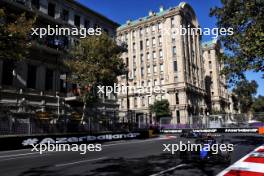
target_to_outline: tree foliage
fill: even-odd
[[[26,13],[18,14],[11,13],[2,8],[0,11],[0,59],[2,59],[19,60],[24,59],[28,52],[28,50],[30,46],[30,32],[32,27],[35,22],[36,18],[31,16],[27,16]]]
[[[161,117],[163,117],[170,116],[171,114],[169,106],[169,104],[168,100],[164,99],[166,100],[155,101],[153,105],[149,105],[151,106],[149,107],[151,112],[154,113],[155,113],[157,120]]]
[[[220,28],[233,28],[234,35],[219,36],[227,52],[220,54],[219,58],[227,64],[223,70],[223,74],[226,74],[230,79],[230,83],[235,83],[238,78],[244,78],[244,72],[248,70],[252,70],[258,72],[264,72],[264,49],[264,39],[263,41],[264,33],[264,0],[221,0],[222,4],[222,7],[215,7],[211,10],[210,15],[217,17],[217,26]]]
[[[255,94],[257,93],[257,89],[258,85],[254,80],[250,82],[246,80],[241,80],[243,81],[238,82],[236,86],[233,90],[233,92],[237,95],[240,106],[240,109],[242,113],[246,113],[250,110],[253,103],[253,99]]]
[[[97,93],[96,89],[98,85],[107,86],[112,86],[117,80],[117,76],[124,74],[125,69],[125,65],[120,57],[121,53],[125,50],[117,44],[114,40],[104,33],[99,36],[91,36],[80,40],[78,45],[73,48],[70,53],[70,58],[65,61],[66,67],[67,65],[72,73],[71,81],[79,85],[81,89],[81,92],[83,99],[86,103],[90,102],[94,102],[97,97],[96,94]]]
[[[254,103],[253,103],[251,108],[253,112],[260,112],[264,113],[264,96],[260,96],[254,100]]]

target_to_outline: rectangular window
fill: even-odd
[[[174,68],[174,72],[177,72],[178,70],[177,65],[177,61],[174,61],[173,64]]]
[[[140,56],[141,65],[142,64],[144,64],[144,57],[142,53]]]
[[[176,112],[177,119],[177,123],[180,124],[180,111],[178,109]]]
[[[174,24],[174,18],[171,18],[171,27],[172,29],[175,25]]]
[[[136,34],[134,30],[132,33],[132,38],[135,39]]]
[[[175,94],[176,98],[176,104],[179,104],[179,94],[177,93]]]
[[[165,83],[163,78],[162,77],[160,81],[162,86],[163,84],[164,86],[164,82]]]
[[[146,32],[148,35],[149,31],[149,27],[146,28]]]
[[[149,40],[147,38],[146,43],[146,47],[149,47]]]
[[[152,41],[152,45],[155,46],[156,46],[156,40],[153,36]]]
[[[173,46],[173,56],[176,56],[176,46]]]
[[[27,76],[28,74],[27,79],[27,87],[30,88],[35,89],[36,87],[36,75],[37,67],[34,65],[30,65],[29,63],[28,68]]]
[[[134,107],[137,107],[137,99],[138,98],[134,97]]]
[[[136,67],[136,56],[133,56],[133,67]]]
[[[160,35],[158,38],[159,45],[161,46],[162,44],[162,37]]]
[[[143,41],[140,41],[140,50],[143,50]]]
[[[126,67],[129,67],[129,60],[127,56],[126,61]]]
[[[144,67],[141,67],[141,76],[144,76]]]
[[[150,66],[148,66],[147,69],[147,73],[150,74],[151,72]]]
[[[53,70],[49,69],[46,69],[45,85],[45,90],[47,91],[51,91],[53,88]]]
[[[155,32],[156,26],[154,24],[152,27],[152,32]]]
[[[160,22],[158,25],[158,30],[160,31],[162,28],[162,26]]]
[[[15,67],[14,62],[10,60],[3,60],[3,64],[2,77],[2,84],[5,85],[12,85],[13,83],[13,71]]]
[[[155,78],[154,82],[154,86],[157,86],[158,84],[158,82]]]
[[[140,28],[140,36],[142,36],[144,32],[142,28]]]
[[[147,60],[150,60],[150,53],[147,53]]]
[[[209,69],[212,69],[212,63],[213,62],[209,61]]]
[[[80,16],[79,15],[75,15],[74,18],[74,25],[78,27],[80,27]]]
[[[144,108],[145,104],[145,97],[143,96],[141,100],[141,104]]]
[[[155,64],[153,67],[154,73],[157,73],[157,66]]]
[[[161,50],[159,50],[159,56],[162,60],[163,56],[163,51]]]
[[[160,64],[160,72],[163,73],[164,71],[164,65],[162,64]]]
[[[156,59],[157,57],[156,53],[157,52],[153,51],[153,59]]]
[[[68,22],[69,16],[69,11],[64,9],[62,11],[61,18],[62,20]]]
[[[48,3],[48,15],[52,17],[55,17],[55,8],[56,8],[55,4],[51,3]]]
[[[134,42],[132,46],[134,47],[132,48],[133,50],[134,53],[136,49],[136,44]]]

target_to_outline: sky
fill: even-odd
[[[100,13],[112,20],[120,24],[124,24],[128,20],[134,20],[148,15],[148,12],[151,10],[157,13],[161,5],[166,9],[177,6],[182,1],[178,0],[77,0],[81,3],[95,11]],[[186,0],[184,1],[191,5],[195,12],[199,22],[201,28],[212,28],[216,27],[216,19],[209,16],[210,8],[217,6],[221,6],[220,0]],[[261,78],[262,75],[259,73],[249,72],[245,73],[248,80],[256,80],[259,86],[257,95],[264,95],[264,79]],[[211,36],[203,36],[203,41],[211,40]]]

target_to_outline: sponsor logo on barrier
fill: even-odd
[[[186,132],[203,133],[258,133],[259,131],[259,129],[257,128],[212,128],[210,129],[164,129],[160,131],[163,133],[179,133]]]
[[[216,133],[217,131],[217,129],[195,129],[191,131],[194,131],[192,132],[205,133]]]
[[[182,130],[163,130],[160,132],[167,133],[182,133]]]
[[[252,129],[225,129],[225,132],[230,133],[257,133],[258,131],[258,129],[256,128]]]
[[[78,137],[57,137],[55,138],[49,137],[41,139],[41,140],[37,138],[29,138],[22,141],[22,145],[25,146],[33,145],[39,143],[39,144],[52,143],[74,143],[83,142],[100,141],[111,140],[124,139],[135,138],[139,136],[141,134],[139,133],[129,133],[125,134],[109,134],[94,136],[91,135]]]

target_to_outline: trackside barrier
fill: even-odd
[[[58,134],[54,135],[54,134],[39,135],[17,136],[4,136],[0,137],[0,150],[10,150],[28,148],[32,147],[33,144],[48,143],[70,143],[74,144],[89,143],[112,141],[125,140],[138,139],[142,139],[149,138],[149,133],[146,129],[146,131],[123,132],[117,133],[111,133],[89,134],[81,133],[75,134]]]
[[[199,129],[161,129],[160,132],[164,134],[171,134],[186,133],[190,132],[205,133],[255,133],[264,134],[264,127],[260,127],[258,128],[217,128]]]
[[[264,174],[264,145],[257,148],[253,151],[248,154],[233,164],[218,174],[217,176],[263,176]]]

